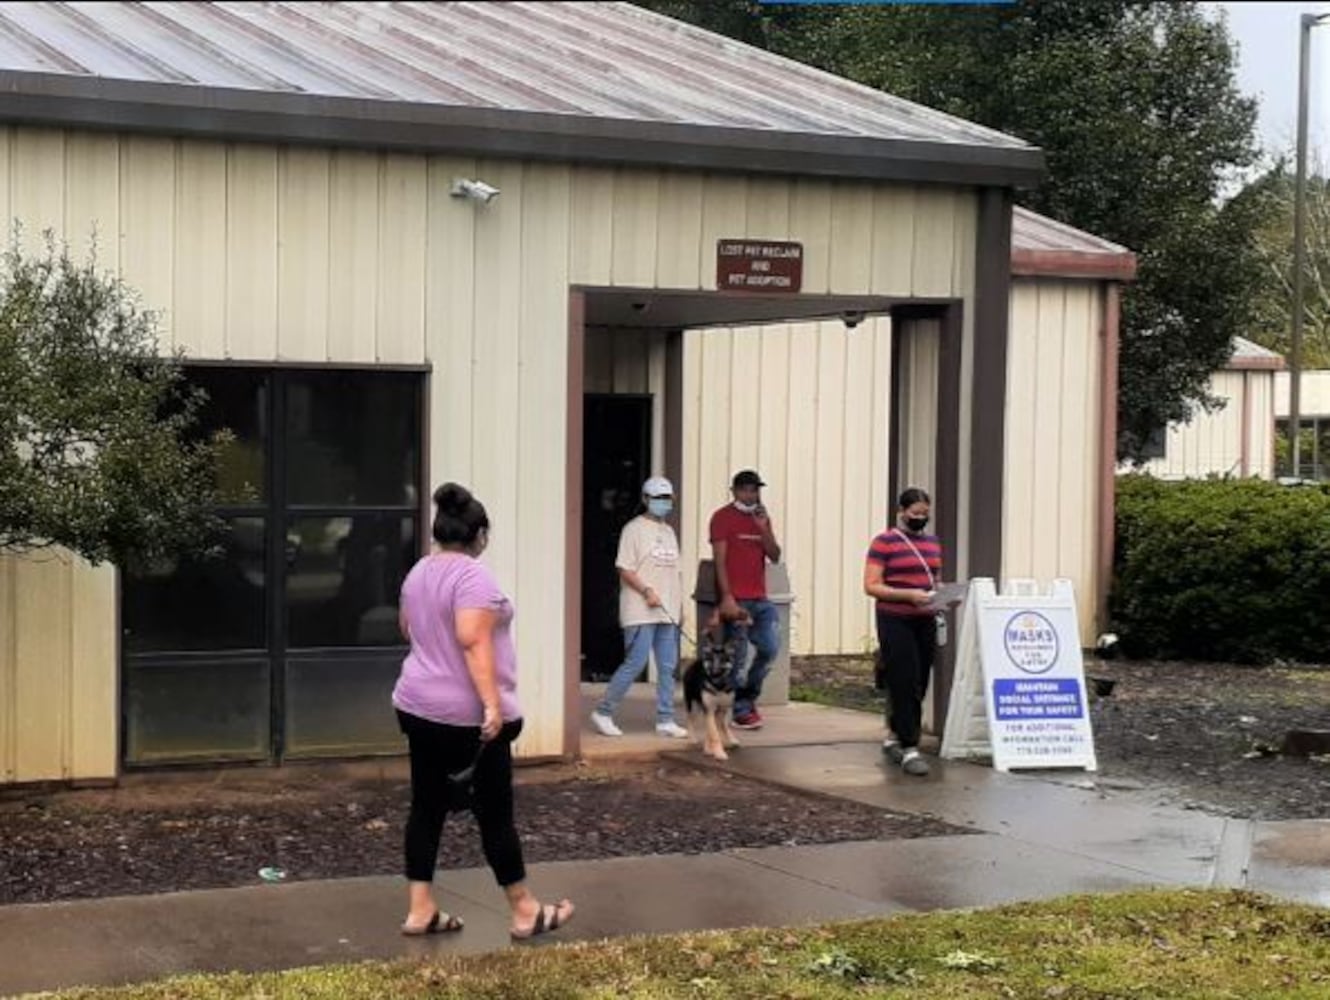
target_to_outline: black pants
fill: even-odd
[[[411,806],[405,832],[405,874],[409,881],[432,882],[443,826],[452,803],[446,775],[464,770],[475,758],[480,742],[480,727],[449,726],[431,721],[397,710],[399,725],[409,744],[412,794]],[[470,807],[480,828],[483,853],[500,886],[505,887],[522,881],[526,878],[521,846],[514,822],[511,743],[522,730],[522,719],[504,723],[500,733],[480,756],[476,768]]]
[[[917,747],[920,738],[922,715],[922,702],[928,686],[936,648],[936,625],[933,615],[912,617],[894,615],[879,611],[877,615],[877,628],[880,648],[879,653],[885,672],[888,695],[887,721],[903,748]]]

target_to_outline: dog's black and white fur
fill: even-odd
[[[716,642],[709,632],[703,632],[697,658],[683,672],[683,682],[685,705],[694,739],[699,736],[695,723],[702,727],[700,735],[703,752],[719,760],[729,759],[726,751],[739,745],[730,728],[729,719],[734,701],[734,689],[732,673],[736,650],[734,640]]]

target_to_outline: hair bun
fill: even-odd
[[[459,484],[449,482],[442,485],[435,492],[433,498],[440,511],[453,516],[462,516],[473,501],[473,497],[469,490]]]

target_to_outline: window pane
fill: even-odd
[[[125,684],[126,730],[126,759],[131,763],[235,759],[264,759],[270,755],[270,668],[267,660],[249,660],[152,664],[128,663]]]
[[[391,703],[391,693],[401,667],[403,653],[399,650],[344,653],[301,654],[286,661],[285,742],[287,756],[368,753],[401,753],[404,744]]]
[[[397,626],[398,596],[403,579],[419,555],[416,517],[396,514],[366,515],[351,517],[299,517],[290,519],[286,540],[288,645],[297,648],[337,646],[397,646],[403,644]]]
[[[200,412],[199,431],[206,436],[223,429],[231,430],[235,440],[223,450],[218,467],[218,486],[226,502],[261,502],[264,496],[266,446],[268,435],[267,421],[268,375],[254,370],[196,367],[188,370],[189,381],[207,392],[208,401]]]
[[[233,518],[219,557],[166,560],[145,573],[125,576],[122,618],[127,652],[239,649],[266,649],[266,521],[258,516]]]
[[[420,434],[420,377],[412,374],[347,372],[296,373],[289,377],[286,400],[287,486],[289,503],[309,505],[416,505],[418,501]]]

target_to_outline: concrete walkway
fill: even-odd
[[[1140,790],[1117,791],[1081,773],[1037,776],[1004,775],[972,764],[943,763],[926,779],[911,779],[884,765],[875,740],[855,734],[851,741],[795,746],[745,746],[727,765],[735,773],[905,811],[926,812],[982,833],[928,839],[738,850],[710,856],[662,856],[533,865],[532,886],[546,898],[570,895],[580,906],[575,921],[548,941],[753,925],[782,925],[1044,898],[1075,892],[1104,892],[1143,886],[1244,886],[1330,906],[1330,823],[1248,823],[1161,806]],[[468,921],[462,934],[425,940],[403,938],[396,932],[404,897],[400,878],[382,877],[310,882],[75,902],[0,907],[0,995],[77,985],[135,982],[179,972],[276,969],[323,963],[489,951],[509,946],[505,908],[487,869],[440,873],[445,904]],[[822,732],[834,735],[844,713],[798,705],[795,714],[822,712]],[[778,740],[769,721],[766,738]],[[697,760],[697,751],[674,749]]]

